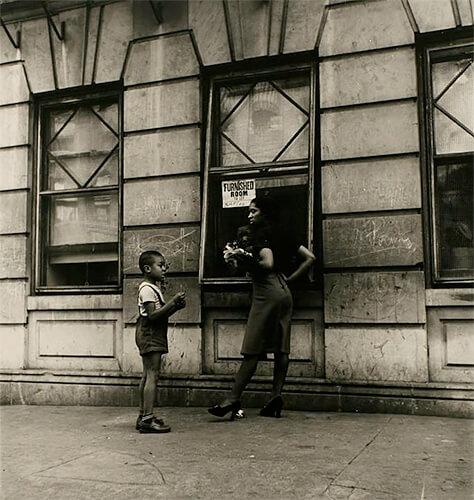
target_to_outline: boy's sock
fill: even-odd
[[[154,416],[153,414],[149,414],[147,415],[143,415],[141,419],[143,423],[151,423],[153,420]]]

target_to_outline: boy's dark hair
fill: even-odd
[[[147,250],[149,251],[145,251],[140,255],[139,260],[139,267],[143,274],[144,272],[144,266],[153,264],[155,258],[161,258],[165,259],[162,253],[156,250]]]

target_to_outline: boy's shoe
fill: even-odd
[[[138,415],[136,422],[136,430],[139,430],[140,428],[140,423],[142,419],[143,415],[139,414],[141,415]]]
[[[149,421],[143,421],[142,419],[138,425],[139,433],[165,433],[170,432],[171,429],[169,425],[165,424],[163,420],[154,417],[154,418]]]

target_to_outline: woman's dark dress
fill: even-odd
[[[260,250],[266,247],[272,249],[275,263],[274,270],[269,272],[259,269],[250,271],[253,287],[252,303],[248,319],[246,331],[241,350],[242,355],[258,355],[264,353],[290,353],[291,321],[293,306],[293,302],[291,293],[281,273],[287,263],[296,252],[299,245],[287,245],[266,233],[262,233],[249,237],[253,244],[251,249],[255,259],[257,258]]]

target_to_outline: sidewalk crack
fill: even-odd
[[[325,494],[330,498],[328,491],[331,486],[334,486],[336,481],[353,462],[370,446],[391,421],[393,417],[390,417],[387,422],[383,425],[381,427],[367,443],[359,450],[343,468],[330,482],[326,487],[322,493]]]

